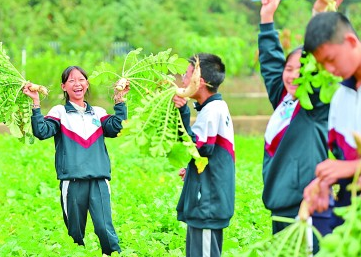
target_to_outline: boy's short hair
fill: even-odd
[[[341,44],[344,40],[344,34],[347,32],[351,32],[356,35],[357,35],[350,22],[342,13],[336,12],[324,12],[316,15],[311,19],[307,26],[305,35],[304,50],[312,53],[316,51],[318,47],[326,43]]]
[[[196,61],[196,57],[198,57],[200,62],[201,76],[209,86],[207,87],[210,92],[217,92],[219,85],[224,81],[225,77],[225,66],[222,61],[221,58],[213,54],[205,53],[199,53],[189,58],[189,62],[194,66],[194,65]]]

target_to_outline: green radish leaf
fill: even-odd
[[[18,138],[22,138],[23,136],[23,135],[18,125],[19,124],[13,123],[9,123],[11,124],[7,124],[11,134],[15,137]]]
[[[31,125],[31,116],[32,114],[31,109],[32,99],[22,93],[22,86],[27,82],[21,74],[13,65],[10,61],[10,59],[7,55],[2,43],[0,42],[0,118],[0,122],[4,122],[9,129],[11,134],[17,138],[22,142],[27,143],[33,142],[33,139]]]
[[[304,109],[308,110],[312,110],[313,108],[313,106],[310,99],[308,95],[302,95],[299,99],[301,105]]]
[[[330,103],[333,95],[334,95],[335,91],[339,88],[339,84],[337,83],[333,83],[335,84],[324,86],[322,87],[320,91],[320,100],[325,103]]]
[[[175,167],[186,167],[191,158],[192,158],[188,150],[182,143],[183,142],[176,142],[173,146],[171,150],[168,154],[168,158],[170,163]]]
[[[320,100],[324,103],[329,103],[334,93],[338,88],[337,84],[342,81],[342,79],[331,74],[320,65],[316,61],[312,54],[306,54],[304,52],[300,59],[301,64],[300,73],[300,77],[294,80],[294,83],[298,85],[295,95],[300,101],[302,107],[307,110],[312,110],[313,108],[312,102],[310,101],[309,94],[314,94],[313,88],[320,88]]]
[[[175,59],[174,64],[177,70],[177,73],[182,74],[184,74],[189,64],[189,63],[186,59],[180,58],[176,60]]]

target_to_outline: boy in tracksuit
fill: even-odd
[[[261,10],[261,21],[258,41],[259,47],[259,57],[261,72],[274,112],[270,118],[266,129],[265,136],[263,167],[263,178],[264,186],[262,198],[266,208],[270,210],[272,216],[280,216],[294,218],[298,215],[300,204],[303,198],[303,190],[315,177],[314,171],[317,164],[328,157],[327,136],[327,125],[329,105],[322,103],[319,99],[319,92],[314,88],[315,93],[309,96],[313,105],[313,110],[303,109],[295,95],[297,87],[293,82],[299,75],[301,48],[296,49],[285,58],[279,39],[279,34],[274,28],[273,18],[280,0],[271,0],[267,3],[263,3]],[[314,213],[312,220],[313,225],[324,235],[332,231],[330,226],[331,210],[329,209],[322,213]],[[277,233],[290,224],[272,221],[273,233]],[[314,242],[314,252],[318,252],[318,243]]]
[[[88,89],[89,85],[85,71],[77,66],[69,66],[62,74],[62,85],[67,104],[54,106],[45,117],[41,114],[39,96],[37,92],[31,92],[29,83],[22,91],[33,99],[32,129],[35,136],[41,140],[54,137],[55,147],[55,165],[57,177],[60,181],[61,199],[64,220],[69,234],[77,244],[84,245],[84,236],[88,209],[92,218],[96,234],[99,238],[103,254],[109,255],[113,252],[120,252],[119,241],[113,226],[111,214],[110,189],[109,182],[111,178],[111,166],[104,140],[105,137],[116,137],[122,127],[121,122],[126,119],[126,108],[123,98],[118,94],[126,94],[129,90],[129,86],[121,93],[116,94],[114,110],[114,115],[108,115],[103,108],[92,106],[84,100],[84,96]]]
[[[317,61],[321,64],[330,72],[345,79],[342,86],[336,91],[332,98],[329,117],[329,145],[332,152],[337,160],[328,159],[318,165],[315,171],[317,178],[305,189],[304,198],[310,202],[310,212],[317,210],[321,211],[328,207],[328,198],[330,186],[334,184],[339,184],[340,186],[335,206],[348,206],[351,202],[351,197],[350,192],[346,189],[347,185],[351,183],[353,176],[360,162],[360,157],[357,153],[357,148],[356,143],[353,137],[354,132],[361,134],[361,53],[361,43],[356,33],[348,19],[342,13],[334,12],[317,14],[309,23],[306,30],[305,41],[304,47],[306,51],[313,54]],[[343,220],[334,215],[334,226],[342,224]]]
[[[220,58],[210,54],[198,54],[200,62],[201,75],[199,89],[189,97],[196,100],[195,107],[198,113],[194,124],[190,127],[190,111],[185,98],[175,96],[173,100],[181,114],[183,123],[188,133],[193,139],[201,156],[208,157],[208,163],[203,172],[199,173],[193,159],[190,161],[185,173],[183,189],[177,206],[178,220],[187,223],[186,252],[186,257],[194,257],[209,256],[214,257],[221,256],[223,240],[223,228],[227,227],[234,212],[235,190],[235,171],[234,136],[232,120],[227,105],[222,99],[221,95],[217,92],[219,85],[223,82],[225,74],[225,67]],[[186,73],[183,79],[183,85],[188,86],[194,69],[195,57],[192,57]]]

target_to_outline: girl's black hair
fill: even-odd
[[[74,69],[78,70],[88,81],[88,77],[86,72],[81,67],[77,66],[68,66],[63,72],[61,76],[62,84],[65,84],[67,81],[72,70],[73,71]],[[67,101],[69,101],[69,96],[67,92],[65,91],[63,92],[64,96],[64,99]],[[89,86],[86,94],[87,96],[89,93]],[[89,85],[90,87],[90,84]]]
[[[289,58],[300,51],[303,52],[303,46],[300,46],[294,49],[287,55],[285,60],[285,64],[288,62]]]

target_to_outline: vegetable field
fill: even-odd
[[[102,256],[97,236],[94,234],[93,225],[89,215],[85,239],[86,247],[80,247],[74,244],[68,235],[63,222],[59,198],[60,193],[54,167],[54,149],[53,140],[37,141],[32,145],[25,145],[10,135],[0,135],[0,256],[88,256]],[[175,209],[183,183],[178,174],[179,167],[173,167],[165,159],[142,156],[133,148],[121,149],[119,146],[120,138],[106,140],[112,166],[112,178],[111,182],[112,196],[113,219],[123,252],[111,256],[185,256],[185,224],[177,221]],[[236,256],[251,244],[270,235],[271,219],[268,211],[264,209],[261,199],[262,184],[261,169],[263,146],[263,137],[246,137],[236,136],[236,212],[229,227],[224,232],[224,256]]]

